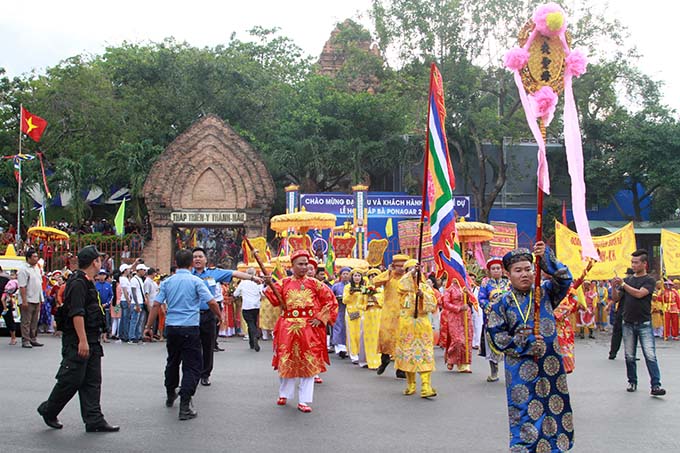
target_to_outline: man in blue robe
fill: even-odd
[[[573,417],[562,359],[556,349],[557,335],[553,310],[566,295],[572,280],[570,270],[557,260],[551,250],[542,242],[537,242],[534,247],[534,255],[542,257],[539,267],[552,278],[544,281],[540,289],[540,308],[539,335],[534,334],[534,275],[533,257],[529,249],[517,249],[503,256],[503,266],[509,274],[511,289],[491,304],[487,327],[492,346],[505,354],[505,375],[510,431],[510,451],[515,453],[522,452],[560,452],[570,450],[573,446]]]

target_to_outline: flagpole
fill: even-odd
[[[434,63],[431,64],[430,83],[428,97],[427,122],[426,133],[425,154],[424,161],[423,180],[421,202],[421,214],[419,226],[419,238],[418,255],[417,260],[419,265],[416,277],[416,288],[419,289],[421,277],[421,270],[420,265],[422,257],[423,240],[424,232],[424,221],[426,209],[429,210],[426,206],[427,200],[427,188],[429,167],[430,127],[430,119],[432,99],[433,85]],[[418,312],[419,298],[416,291],[416,300],[414,314],[414,318],[418,318]]]
[[[20,248],[21,236],[21,190],[22,181],[21,170],[21,161],[20,157],[17,161],[19,168],[19,178],[17,182],[18,186],[17,203],[17,231],[15,239],[18,250]],[[22,153],[22,134],[23,112],[23,105],[24,104],[20,103],[20,113],[19,136],[19,155],[23,154]]]

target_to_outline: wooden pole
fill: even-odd
[[[534,335],[540,335],[540,316],[541,294],[541,272],[540,265],[541,257],[537,256],[535,262],[535,275],[534,298],[534,322],[533,331]],[[539,242],[542,241],[543,226],[543,207],[544,193],[538,185],[537,187],[537,211],[536,238],[535,242]],[[544,120],[542,118],[539,125],[544,144],[545,143],[547,134]]]
[[[242,238],[246,243],[248,248],[253,254],[261,270],[265,277],[269,276],[257,252],[248,238],[244,228],[242,231]],[[269,279],[265,279],[265,283],[269,286],[277,298],[282,307],[284,306],[284,302],[282,296],[277,289]]]

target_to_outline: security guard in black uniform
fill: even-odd
[[[104,311],[101,305],[93,280],[101,268],[101,254],[93,245],[82,248],[77,256],[79,269],[73,273],[66,283],[63,306],[59,308],[56,318],[58,329],[63,331],[62,340],[62,361],[56,377],[57,381],[48,399],[38,407],[38,411],[47,425],[55,429],[63,428],[57,417],[61,411],[77,392],[79,396],[82,418],[86,426],[86,432],[119,432],[119,426],[112,426],[106,422],[100,408],[101,384],[101,359],[103,351],[100,341],[102,332],[106,325]]]

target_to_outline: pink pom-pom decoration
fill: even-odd
[[[544,86],[530,96],[530,101],[534,110],[535,116],[539,118],[542,118],[546,126],[551,122],[555,111],[558,98],[557,94],[555,93],[553,89],[547,86]]]
[[[566,67],[566,72],[571,75],[575,77],[579,77],[586,72],[586,67],[588,63],[587,58],[584,53],[577,49],[573,49],[570,53],[565,59]]]
[[[529,56],[529,52],[522,48],[516,47],[511,49],[506,53],[504,61],[506,67],[511,70],[518,71],[522,69],[528,62]]]
[[[547,3],[536,8],[532,18],[538,32],[545,36],[558,36],[566,31],[567,22],[564,10],[557,3]]]

